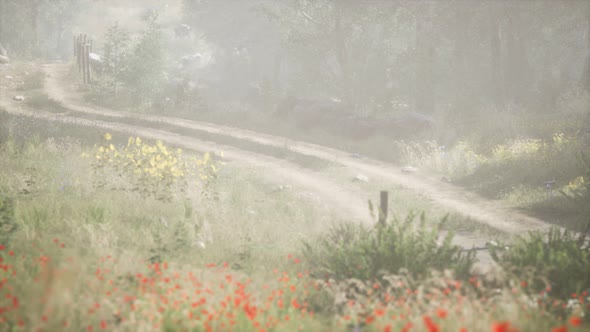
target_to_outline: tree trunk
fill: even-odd
[[[55,50],[57,55],[61,56],[59,57],[61,58],[63,54],[62,49],[62,42],[64,30],[63,17],[59,17],[58,19],[57,26],[56,31],[57,29],[56,44],[56,48]]]
[[[280,91],[282,86],[281,77],[282,66],[284,58],[283,52],[281,48],[277,48],[275,52],[276,52],[274,58],[272,73],[271,78],[271,84],[273,88],[274,91]]]
[[[38,31],[38,26],[39,4],[39,0],[32,0],[29,2],[30,6],[29,16],[32,36],[31,44],[32,50],[30,50],[31,54],[38,56],[40,52],[39,46]]]
[[[4,33],[4,13],[6,12],[5,7],[4,0],[0,0],[0,44],[2,44],[2,42],[5,42]]]
[[[527,87],[529,86],[530,78],[529,64],[526,53],[526,48],[527,40],[521,36],[522,20],[520,10],[520,4],[517,2],[506,5],[508,6],[504,10],[507,21],[505,33],[506,47],[505,52],[505,56],[503,57],[504,83],[507,88],[506,92],[506,96],[511,103],[522,104],[523,98],[527,96]]]
[[[425,2],[417,5],[416,16],[416,38],[415,89],[415,107],[417,112],[421,112],[427,114],[432,114],[434,111],[434,97],[435,93],[434,76],[434,39],[433,18],[433,4],[430,2]]]
[[[587,52],[586,56],[585,67],[582,74],[581,81],[581,86],[587,88],[585,89],[590,89],[590,3],[586,11],[588,14],[586,38],[587,45],[586,46],[586,52]]]
[[[489,4],[490,8],[490,18],[489,27],[491,63],[490,72],[490,80],[491,98],[494,105],[499,109],[505,109],[505,104],[504,81],[502,68],[501,31],[501,24],[499,21],[498,11],[496,7],[496,3],[492,2]]]
[[[459,4],[455,11],[454,39],[454,47],[453,56],[454,62],[452,76],[453,74],[453,79],[454,109],[458,111],[460,114],[464,114],[467,110],[472,109],[470,106],[473,97],[471,93],[472,89],[469,88],[469,84],[467,57],[466,53],[470,48],[470,44],[468,30],[471,23],[464,4]]]
[[[332,33],[332,38],[334,50],[340,69],[340,81],[342,85],[342,94],[347,100],[345,101],[351,103],[354,98],[353,94],[354,92],[351,88],[352,84],[351,79],[350,68],[348,58],[348,54],[345,41],[346,41],[345,32],[343,28],[342,20],[345,14],[347,3],[346,1],[334,1],[334,27]]]

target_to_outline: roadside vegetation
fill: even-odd
[[[496,261],[505,269],[486,275],[470,275],[473,255],[450,244],[451,234],[439,245],[437,228],[421,228],[424,218],[390,219],[384,227],[369,228],[326,216],[286,190],[268,196],[268,186],[252,182],[252,175],[235,165],[224,165],[216,153],[196,155],[135,137],[127,140],[103,133],[94,147],[72,139],[23,141],[4,138],[1,148],[0,208],[2,273],[1,324],[9,330],[157,330],[324,331],[341,330],[386,331],[411,330],[516,331],[585,330],[589,308],[588,281],[583,277],[590,266],[588,251],[577,237],[554,232],[547,243],[538,236],[526,238],[506,251],[498,249]]]
[[[39,63],[64,61],[70,76],[58,78],[66,90],[90,104],[114,110],[198,120],[241,127],[284,137],[284,147],[270,147],[217,133],[189,132],[192,137],[277,157],[313,170],[339,171],[328,161],[291,152],[288,139],[303,140],[344,150],[356,158],[372,157],[409,169],[413,172],[457,186],[556,225],[549,231],[514,237],[433,206],[422,194],[391,193],[396,213],[380,225],[374,219],[358,224],[283,186],[269,185],[265,176],[234,161],[225,163],[222,151],[188,151],[145,138],[55,122],[0,112],[0,331],[321,331],[382,332],[405,331],[578,332],[590,330],[590,53],[590,2],[512,1],[380,1],[367,6],[344,0],[288,1],[34,0],[0,1],[0,104],[29,112],[51,112],[57,118],[73,114],[84,120],[105,119],[69,109],[46,94],[46,74]],[[72,54],[70,37],[81,33],[92,39],[91,82],[82,84]],[[452,244],[455,232],[484,235],[494,265],[484,273],[476,268],[477,251]],[[374,191],[382,184],[358,174],[360,188]],[[125,116],[109,121],[140,125],[143,119]],[[174,125],[157,128],[190,136]],[[419,122],[398,121],[411,111]]]
[[[132,32],[119,24],[111,25],[101,38],[103,60],[97,70],[94,84],[84,88],[88,100],[99,105],[121,110],[186,118],[233,125],[330,146],[395,163],[419,168],[421,172],[434,173],[448,181],[489,198],[500,200],[507,205],[554,224],[563,225],[575,230],[583,230],[587,225],[575,208],[575,203],[565,195],[581,185],[584,168],[580,158],[590,154],[590,136],[586,127],[590,120],[587,111],[590,98],[581,81],[572,81],[559,92],[545,93],[526,89],[522,82],[515,83],[527,99],[505,92],[507,100],[493,99],[485,92],[468,91],[486,101],[476,109],[464,108],[474,102],[461,91],[449,105],[430,113],[436,120],[436,127],[429,131],[394,139],[383,133],[361,140],[331,133],[324,128],[308,125],[301,127],[286,119],[273,117],[284,95],[267,80],[247,83],[252,89],[239,96],[219,96],[230,91],[214,93],[207,81],[209,73],[201,70],[208,50],[206,39],[196,36],[189,37],[199,40],[197,52],[180,57],[178,51],[189,52],[184,39],[171,36],[155,14],[143,17],[140,30]],[[401,114],[407,95],[386,101],[363,95],[358,86],[354,94],[359,100],[339,103],[349,105],[357,115],[379,116]],[[259,16],[261,25],[269,24],[287,28],[292,23],[276,22],[269,18],[276,8],[262,6],[247,15]],[[200,15],[197,7],[189,1],[185,4],[187,22]],[[312,44],[321,40],[321,36],[300,30],[298,25],[291,33],[309,37]],[[242,63],[239,57],[218,60],[229,68]],[[530,69],[542,72],[543,65],[536,59],[528,59]],[[198,22],[205,31],[220,32],[205,19]],[[288,83],[312,95],[298,78]],[[334,82],[322,77],[317,83],[324,88]],[[342,82],[342,86],[360,84],[361,79]],[[350,35],[349,42],[355,45],[362,40]],[[301,51],[304,57],[308,55],[300,45],[288,45]],[[306,69],[313,71],[314,63],[305,63]],[[219,67],[219,75],[232,75]],[[558,15],[551,24],[560,25]],[[549,88],[538,81],[538,89]],[[259,60],[250,58],[252,67]],[[232,83],[227,81],[228,91]],[[219,9],[213,4],[210,9]],[[574,32],[562,31],[566,35]]]

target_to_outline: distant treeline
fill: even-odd
[[[72,22],[88,0],[0,0],[0,43],[5,47],[12,58],[44,58],[48,59],[55,58],[61,58],[71,54]]]
[[[355,105],[389,112],[394,107],[405,105],[426,115],[450,108],[457,114],[473,114],[483,109],[554,112],[561,98],[574,97],[590,87],[590,1],[579,0],[563,1],[369,1],[343,0],[291,1],[247,1],[237,0],[215,1],[183,0],[184,23],[203,33],[194,35],[216,45],[223,57],[216,61],[221,70],[225,70],[228,85],[243,80],[254,80],[280,90],[287,95],[302,95],[313,98],[333,96]]]

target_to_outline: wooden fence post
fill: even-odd
[[[82,46],[82,61],[83,65],[82,69],[83,83],[86,84],[88,83],[87,70],[88,63],[86,62],[88,61],[87,52],[88,46],[85,42]]]
[[[76,57],[79,74],[81,71],[81,42],[82,36],[81,34],[77,36],[76,47]]]
[[[379,214],[378,225],[381,226],[385,226],[386,224],[387,217],[388,213],[388,191],[381,191],[380,194],[380,201]]]
[[[85,49],[86,69],[85,67],[86,75],[86,84],[90,84],[91,82],[91,68],[90,57],[91,43],[89,43],[85,45]]]
[[[82,77],[83,73],[83,69],[84,67],[83,63],[84,59],[83,54],[83,46],[85,43],[85,35],[81,34],[80,37],[78,44],[78,55],[79,73]]]
[[[92,75],[90,54],[93,49],[93,40],[89,38],[86,34],[81,34],[74,37],[74,51],[78,68],[79,73],[84,84],[91,84],[91,73]]]

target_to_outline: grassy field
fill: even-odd
[[[588,330],[590,248],[567,233],[523,240],[508,251],[497,249],[497,261],[502,268],[485,275],[470,275],[470,257],[452,245],[436,245],[437,229],[408,227],[408,221],[416,225],[419,220],[389,220],[385,228],[372,229],[349,223],[290,190],[280,190],[256,171],[234,162],[223,165],[215,154],[191,153],[136,138],[113,137],[98,130],[68,126],[47,126],[39,121],[2,114],[0,153],[0,330],[133,331],[578,331]],[[508,175],[521,174],[550,165],[554,171],[572,160],[583,145],[569,135],[555,135],[543,140],[516,140],[479,151],[467,143],[442,150],[437,143],[410,144],[398,142],[397,150],[406,162],[450,176],[452,181],[485,181],[484,170]],[[392,199],[403,211],[427,210],[426,224],[433,225],[446,211],[438,211],[408,193],[397,191]],[[36,81],[43,79],[35,74],[21,85],[31,107],[60,106],[43,99]],[[560,184],[554,189],[573,194],[582,192],[585,184],[574,179],[585,175],[583,166],[566,169],[559,181],[572,180],[567,186]],[[466,225],[462,216],[452,215],[442,227],[459,230]],[[522,206],[525,197],[537,197],[528,194],[513,197],[514,206]],[[467,229],[491,235],[493,230]],[[548,197],[539,192],[535,203]],[[444,162],[442,151],[453,156]],[[532,178],[527,182],[532,188],[538,179]],[[498,183],[498,188],[505,188],[510,181]]]
[[[401,165],[411,165],[429,173],[437,174],[445,179],[490,199],[499,200],[505,205],[521,210],[546,222],[579,230],[586,229],[588,222],[585,211],[580,212],[580,205],[561,193],[570,194],[581,186],[585,172],[584,158],[590,156],[590,136],[584,126],[589,120],[587,112],[580,107],[571,106],[560,113],[547,116],[492,114],[469,125],[456,126],[451,123],[441,123],[436,132],[428,139],[417,137],[402,141],[378,136],[362,141],[357,141],[324,133],[320,130],[305,130],[293,127],[289,122],[279,123],[264,111],[252,116],[246,111],[237,114],[227,111],[194,114],[192,118],[224,124],[230,124],[334,147]],[[585,95],[569,102],[576,105],[585,103]]]
[[[115,154],[100,135],[94,141],[102,141],[102,150],[74,139],[3,140],[0,151],[0,191],[2,199],[0,210],[3,229],[0,314],[1,330],[113,330],[120,331],[153,330],[222,331],[340,331],[344,330],[381,331],[415,330],[442,331],[548,331],[555,327],[576,331],[584,330],[583,307],[587,294],[579,294],[582,306],[573,307],[558,299],[545,300],[523,279],[481,277],[455,278],[451,272],[433,272],[418,278],[403,271],[383,271],[379,278],[370,280],[349,279],[337,280],[320,278],[303,250],[302,242],[314,243],[323,234],[334,234],[332,224],[340,222],[336,217],[287,191],[279,191],[258,177],[255,172],[235,164],[221,165],[211,156],[185,154],[183,158],[218,165],[217,177],[205,187],[201,173],[183,176],[189,186],[175,181],[170,190],[154,187],[133,172],[114,173],[107,158],[115,158]],[[159,144],[133,141],[114,141],[114,150],[140,156],[143,150],[162,149]],[[138,183],[152,189],[144,191],[134,189]],[[161,196],[151,194],[162,189]]]

